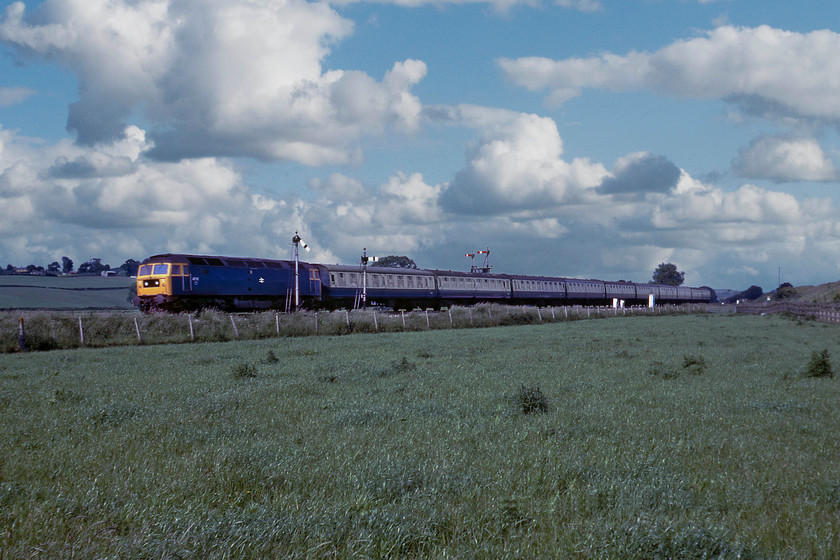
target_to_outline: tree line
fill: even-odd
[[[73,274],[94,275],[99,275],[106,271],[113,271],[117,274],[127,276],[135,276],[141,262],[134,259],[127,259],[123,264],[116,268],[112,268],[109,264],[103,263],[101,259],[94,257],[83,263],[75,271],[73,260],[64,255],[60,262],[54,261],[45,267],[33,264],[23,267],[19,267],[9,264],[4,268],[0,268],[0,275],[28,274],[33,275],[49,275],[53,276]]]

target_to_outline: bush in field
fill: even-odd
[[[657,377],[661,377],[664,379],[673,379],[679,376],[678,372],[675,368],[660,361],[654,361],[648,368],[648,374]]]
[[[234,378],[253,378],[257,376],[257,368],[255,364],[248,362],[241,362],[233,367],[232,371]]]
[[[519,388],[515,396],[515,402],[521,407],[523,414],[543,413],[547,413],[549,408],[547,399],[538,386],[527,386],[523,384]]]
[[[826,349],[820,351],[813,351],[807,370],[806,376],[814,378],[820,378],[824,377],[833,378],[833,372],[830,361],[828,350]]]
[[[706,364],[705,359],[701,356],[684,356],[684,362],[683,367],[689,374],[698,375],[704,373],[706,368]]]

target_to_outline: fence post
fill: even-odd
[[[428,310],[425,310],[425,315],[427,324],[427,328],[430,329],[430,322],[429,317]]]
[[[537,307],[538,317],[540,322],[542,322],[541,312],[539,307]]]
[[[78,321],[79,325],[80,337],[81,345],[84,346],[85,344],[85,340],[83,328],[82,320],[81,316],[79,316]]]
[[[556,321],[555,310],[553,305],[551,308],[552,316],[552,320],[555,321]]]
[[[319,329],[319,313],[320,312],[316,311],[315,316],[315,333],[317,336]]]
[[[234,332],[235,338],[237,338],[237,340],[239,336],[238,329],[235,323],[233,315],[230,315],[230,320],[232,324]]]
[[[403,329],[407,328],[406,327],[405,318],[405,311],[403,310],[401,310],[402,321]]]
[[[349,316],[350,312],[348,309],[346,312],[346,323],[349,330],[350,327],[350,318]]]
[[[190,334],[191,343],[195,341],[194,330],[193,326],[192,315],[188,315]]]
[[[378,326],[378,322],[377,315],[376,311],[374,309],[373,315],[375,327],[375,331],[378,332],[379,332]]]
[[[277,312],[275,312],[275,318],[276,332],[278,336],[280,334],[279,317],[279,313]]]
[[[25,340],[24,322],[24,318],[20,316],[19,323],[18,348],[22,351],[27,351],[27,348]]]
[[[448,308],[448,313],[451,327],[454,327],[454,324],[451,312],[451,308]]]
[[[141,333],[138,321],[136,317],[135,316],[134,321],[134,322],[137,334],[139,344],[143,342],[142,341]]]
[[[472,309],[470,306],[469,310],[470,324],[473,325],[473,318]]]

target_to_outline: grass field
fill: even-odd
[[[708,558],[840,558],[840,380],[806,376],[815,351],[840,356],[837,327],[779,317],[690,315],[622,318],[498,328],[71,350],[0,356],[0,558]]]
[[[1,275],[0,280],[0,309],[133,309],[132,304],[128,300],[128,288],[135,279],[124,277],[79,276],[57,277],[16,275]]]

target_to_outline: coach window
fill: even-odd
[[[173,264],[171,270],[171,275],[174,276],[180,276],[181,274],[181,266],[177,264]]]

